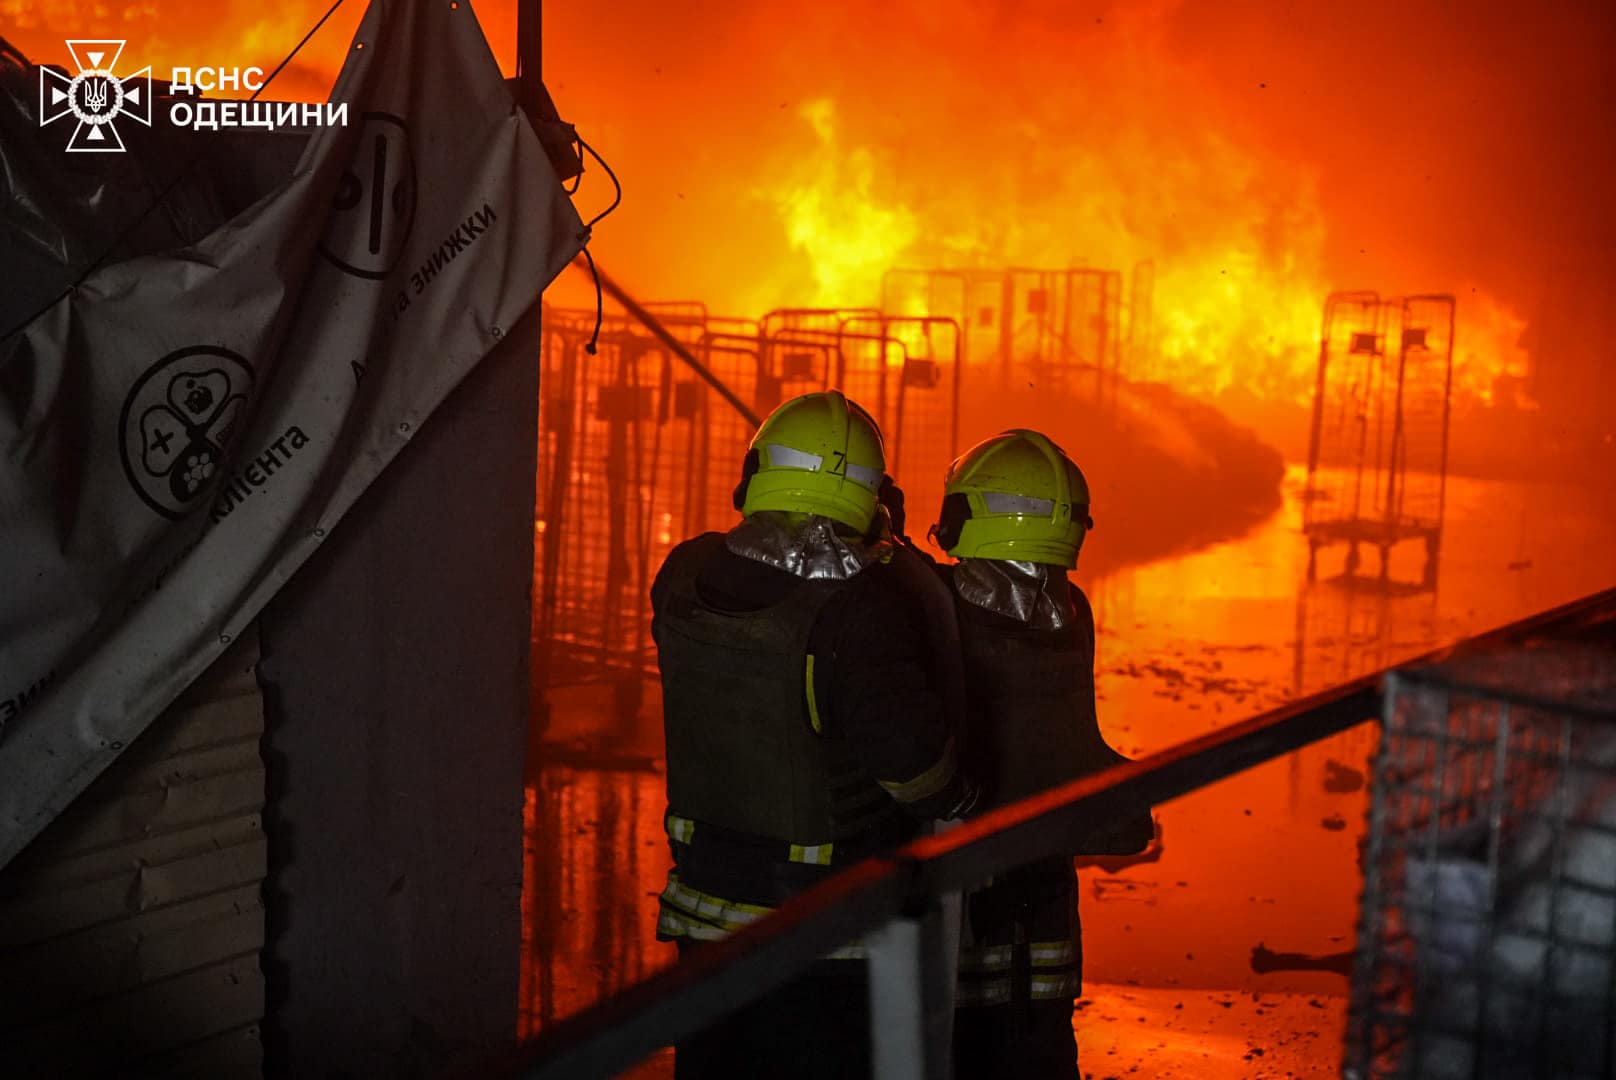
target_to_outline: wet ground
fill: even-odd
[[[1157,809],[1162,844],[1149,862],[1081,869],[1086,996],[1076,1018],[1086,1076],[1338,1076],[1347,974],[1360,888],[1357,849],[1363,833],[1373,729],[1365,725]],[[1245,535],[1199,551],[1082,583],[1092,598],[1099,627],[1098,683],[1103,724],[1113,744],[1135,757],[1479,631],[1616,584],[1616,517],[1568,491],[1452,478],[1440,580],[1434,593],[1341,581],[1342,549],[1321,553],[1318,583],[1306,582],[1307,546],[1300,534],[1302,474],[1288,470],[1281,510]],[[528,797],[527,961],[524,967],[524,1025],[533,1031],[671,963],[671,949],[654,942],[655,900],[667,868],[655,694],[636,718],[604,721],[612,688],[586,685],[558,689],[542,767]],[[1412,544],[1393,554],[1392,579],[1418,581],[1424,549]],[[660,1054],[635,1075],[669,1076],[669,1058]],[[1371,552],[1363,570],[1378,572]]]

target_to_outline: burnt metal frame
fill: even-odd
[[[918,326],[926,336],[929,351],[931,328],[936,325],[953,331],[952,368],[953,377],[949,419],[949,458],[958,453],[959,431],[959,416],[964,370],[962,365],[964,345],[961,324],[953,318],[941,316],[895,316],[882,314],[877,316],[859,315],[843,319],[838,330],[838,354],[842,352],[840,341],[843,337],[859,339],[864,335],[849,333],[849,328],[865,322],[877,322],[881,337],[889,337],[888,328],[894,326]],[[888,470],[896,473],[902,448],[903,414],[907,387],[900,373],[894,440],[894,456]],[[907,371],[910,359],[907,346],[896,338],[903,352],[903,371]]]
[[[1114,410],[1121,377],[1125,338],[1122,329],[1123,293],[1122,271],[1093,268],[1076,267],[1059,272],[1065,286],[1060,339],[1064,353],[1072,355],[1074,301],[1085,292],[1078,282],[1092,283],[1101,328],[1095,343],[1097,351],[1092,363],[1085,362],[1079,353],[1078,368],[1093,367],[1096,380],[1095,401]]]
[[[1154,264],[1144,262],[1135,268],[1133,293],[1127,293],[1127,338],[1124,334],[1124,290],[1122,271],[1075,266],[1063,270],[1013,266],[998,270],[927,270],[894,268],[882,276],[882,308],[890,306],[895,284],[909,279],[923,282],[928,312],[939,310],[938,282],[952,282],[959,292],[958,321],[961,328],[963,358],[968,365],[997,359],[1001,385],[1008,388],[1017,353],[1017,340],[1026,330],[1032,330],[1034,363],[1052,362],[1058,367],[1069,365],[1095,373],[1095,400],[1115,407],[1125,351],[1132,365],[1141,266],[1150,268],[1144,276],[1154,282]],[[967,308],[974,287],[989,286],[997,292],[996,343],[989,357],[975,356],[970,349],[970,313]],[[1086,347],[1074,344],[1074,300],[1092,293],[1101,323],[1093,357],[1086,356]],[[1018,322],[1016,301],[1028,286],[1047,295],[1045,308]],[[1150,311],[1152,302],[1146,299],[1144,309]]]
[[[881,313],[880,309],[867,307],[826,307],[822,308],[800,307],[774,309],[764,314],[759,321],[760,333],[765,336],[780,336],[782,332],[820,332],[833,333],[841,320],[860,316],[879,317]],[[825,325],[796,324],[794,320],[816,318],[826,320]]]
[[[1347,576],[1356,574],[1358,543],[1373,543],[1381,550],[1381,577],[1387,578],[1387,552],[1406,538],[1423,538],[1426,548],[1426,564],[1420,587],[1435,588],[1445,512],[1456,302],[1450,294],[1424,294],[1384,299],[1372,290],[1330,293],[1324,309],[1310,438],[1304,531],[1309,541],[1308,580],[1315,578],[1317,551],[1333,543],[1348,543]],[[1367,422],[1360,434],[1350,517],[1317,518],[1317,504],[1329,370],[1346,359],[1332,354],[1337,320],[1352,312],[1367,318],[1375,344],[1367,370],[1371,382],[1396,379],[1389,402],[1385,385],[1365,389],[1375,426],[1372,481],[1380,482],[1379,470],[1385,469],[1385,491],[1373,493],[1384,497],[1384,514],[1365,516],[1363,506],[1368,434]],[[1408,437],[1403,399],[1411,347],[1407,334],[1415,307],[1446,309],[1444,375],[1435,517],[1414,521],[1404,510]],[[1424,329],[1434,328],[1442,316],[1438,310],[1432,320],[1421,320]],[[1394,329],[1401,339],[1394,344],[1390,341]],[[1359,350],[1348,344],[1347,356]]]
[[[1100,821],[1128,807],[1166,802],[1342,731],[1382,717],[1384,672],[1377,672],[1159,752],[999,809],[941,835],[922,839],[887,856],[868,859],[784,903],[776,913],[648,978],[643,982],[559,1023],[491,1068],[497,1073],[541,1080],[615,1075],[662,1047],[688,1036],[784,983],[836,948],[863,936],[870,953],[873,1057],[880,1080],[934,1080],[947,1072],[946,1050],[926,1040],[923,1011],[912,997],[945,976],[916,943],[925,940],[942,895],[1047,854],[1047,839],[1079,824]],[[1416,658],[1398,667],[1423,666],[1546,632],[1569,630],[1616,610],[1616,587]],[[907,1000],[876,1002],[898,986]]]
[[[1006,270],[927,270],[895,268],[887,271],[882,278],[882,311],[888,310],[892,303],[890,296],[893,282],[907,278],[921,278],[925,283],[927,312],[937,312],[942,305],[938,299],[938,283],[951,281],[959,290],[958,323],[961,328],[962,364],[986,366],[988,361],[999,357],[1003,330],[998,324],[994,327],[996,343],[987,356],[977,355],[971,350],[972,326],[970,304],[973,291],[986,286],[994,291],[996,319],[1002,321],[1001,308],[1004,302],[1004,279]],[[1001,361],[999,374],[1002,381],[1008,379],[1008,369]]]
[[[687,345],[677,339],[658,317],[629,294],[597,264],[589,268],[581,259],[575,259],[572,265],[586,272],[592,272],[602,291],[623,307],[630,316],[642,324],[678,358],[708,383],[745,419],[755,427],[762,421],[749,405],[738,397],[702,363],[693,354]]]

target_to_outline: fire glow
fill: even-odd
[[[842,110],[830,99],[817,99],[798,109],[814,148],[772,185],[753,188],[776,206],[791,252],[808,265],[813,283],[806,296],[782,285],[770,306],[867,307],[880,303],[882,276],[893,267],[965,269],[1096,267],[1128,272],[1139,262],[1155,261],[1154,324],[1148,364],[1129,375],[1163,381],[1186,393],[1214,398],[1232,389],[1263,399],[1307,405],[1313,392],[1322,299],[1332,288],[1323,257],[1327,224],[1309,185],[1282,199],[1264,194],[1261,163],[1234,145],[1215,138],[1213,159],[1202,172],[1185,161],[1157,160],[1120,169],[1092,150],[1069,146],[1066,160],[1041,164],[1057,188],[1026,195],[1008,227],[999,225],[1004,213],[983,213],[975,179],[963,176],[953,188],[926,173],[906,176],[884,147],[845,144],[835,119]],[[1467,290],[1460,305],[1455,392],[1490,405],[1499,376],[1525,376],[1526,356],[1518,343],[1526,322],[1509,307],[1481,290]],[[1159,188],[1143,201],[1127,193],[1140,181],[1121,172],[1150,172]],[[893,314],[927,314],[918,308]]]
[[[1493,404],[1499,379],[1526,375],[1522,315],[1482,285],[1403,268],[1401,253],[1383,254],[1362,269],[1341,265],[1342,240],[1320,201],[1320,171],[1259,140],[1247,120],[1207,90],[1210,79],[1171,37],[1178,5],[1093,6],[944,3],[896,6],[877,15],[852,2],[823,5],[810,21],[794,6],[699,4],[679,14],[644,0],[604,15],[589,5],[545,4],[549,81],[561,106],[629,180],[624,210],[594,247],[646,296],[702,300],[711,311],[747,317],[784,306],[869,306],[879,303],[881,275],[891,268],[1095,267],[1122,271],[1149,260],[1155,267],[1151,358],[1132,374],[1213,399],[1225,394],[1303,405],[1311,395],[1322,301],[1333,288],[1452,292],[1459,295],[1455,403]],[[266,14],[259,5],[230,4],[224,16],[191,0],[85,9],[46,0],[3,0],[0,30],[41,61],[58,62],[62,36],[127,35],[156,70],[205,62],[274,65],[325,7],[305,0]],[[337,15],[276,82],[273,96],[315,101],[328,90],[363,8],[357,3]],[[497,56],[511,70],[514,3],[486,4],[478,12]],[[1384,156],[1368,158],[1369,172],[1401,168]]]

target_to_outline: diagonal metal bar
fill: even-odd
[[[664,346],[710,385],[754,428],[762,423],[759,415],[696,357],[685,344],[679,341],[656,315],[642,305],[596,264],[593,271],[602,291],[625,309],[629,315],[646,327]],[[580,259],[575,259],[572,265],[586,274],[592,270]]]
[[[699,949],[668,968],[604,1002],[560,1022],[532,1042],[477,1075],[507,1075],[518,1071],[534,1080],[573,1080],[616,1075],[661,1047],[700,1030],[801,973],[825,955],[901,914],[903,900],[914,891],[907,869],[892,859],[874,858],[853,866],[821,885],[784,903],[775,913],[734,936]]]
[[[612,1075],[662,1046],[678,1041],[807,968],[819,957],[902,914],[922,910],[932,897],[1047,854],[1048,838],[1064,825],[1102,821],[1122,808],[1166,802],[1380,715],[1384,673],[1377,673],[995,811],[941,835],[916,841],[892,856],[867,860],[787,902],[773,915],[632,988],[565,1021],[518,1052],[495,1075],[522,1068],[528,1080],[555,1080]],[[1616,619],[1616,592],[1616,587],[1416,658],[1399,667],[1420,668],[1469,653]]]

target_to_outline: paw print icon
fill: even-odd
[[[122,418],[122,446],[125,474],[142,500],[164,517],[182,518],[215,478],[227,450],[238,433],[253,386],[252,368],[238,354],[213,346],[199,346],[173,352],[152,366],[137,380],[125,401]]]
[[[197,452],[187,456],[183,469],[179,472],[172,484],[189,497],[190,493],[200,490],[212,476],[215,470],[215,463],[212,447],[197,447]]]

